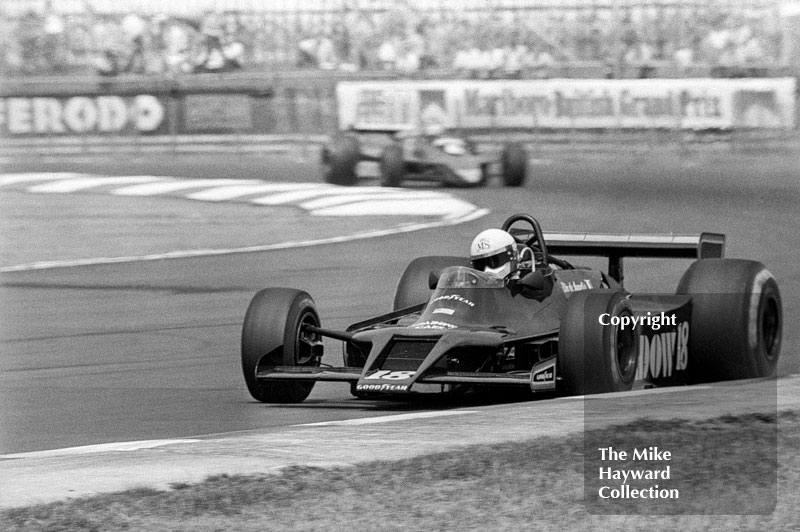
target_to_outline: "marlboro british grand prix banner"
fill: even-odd
[[[451,128],[496,128],[500,129],[571,128],[595,129],[601,128],[718,129],[745,128],[791,129],[795,127],[795,80],[791,78],[769,79],[703,79],[592,80],[555,79],[551,80],[433,81],[394,81],[342,82],[337,87],[340,129],[397,130],[418,128],[433,124]]]

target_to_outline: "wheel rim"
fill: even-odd
[[[307,310],[301,317],[298,324],[295,342],[295,363],[300,366],[311,365],[315,362],[316,356],[314,348],[319,341],[319,334],[310,333],[305,330],[304,325],[319,326],[319,322],[315,314]]]
[[[770,361],[774,361],[777,356],[777,352],[779,329],[780,325],[779,320],[778,304],[774,297],[770,297],[767,301],[761,317],[761,329],[764,346],[765,357]]]
[[[618,370],[623,382],[630,382],[635,376],[637,357],[637,350],[636,335],[634,329],[626,329],[622,330],[617,327],[616,334],[616,355],[615,359]]]

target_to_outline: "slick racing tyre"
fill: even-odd
[[[518,187],[524,184],[528,171],[528,155],[525,149],[519,143],[509,143],[504,146],[501,156],[501,168],[503,182],[504,186],[514,187]]]
[[[316,349],[320,338],[300,330],[303,324],[319,326],[320,322],[313,300],[305,291],[283,288],[267,288],[258,292],[253,298],[246,313],[242,332],[241,347],[242,366],[245,382],[252,397],[258,401],[272,403],[296,403],[306,399],[314,386],[314,381],[299,381],[265,382],[256,380],[256,375],[259,370],[277,366],[318,366],[320,350]]]
[[[782,303],[777,283],[769,271],[760,262],[738,259],[705,259],[693,263],[681,277],[676,293],[691,295],[691,320],[689,334],[689,357],[687,369],[692,382],[701,382],[766,377],[776,374],[782,334]]]
[[[360,158],[360,144],[358,139],[355,135],[349,134],[340,134],[333,137],[328,145],[324,146],[322,152],[322,162],[324,166],[324,178],[326,182],[337,185],[346,185],[348,186],[357,184],[356,166]]]
[[[380,185],[386,187],[396,187],[400,186],[405,176],[405,168],[402,147],[397,143],[392,143],[384,148],[381,156],[380,165]]]
[[[395,293],[393,309],[397,310],[423,303],[427,303],[431,294],[429,283],[431,272],[437,275],[444,269],[450,266],[469,266],[469,261],[465,258],[454,256],[426,256],[415,259],[409,264],[399,280]]]
[[[623,329],[617,326],[601,324],[599,318],[604,313],[614,316],[633,316],[630,303],[622,292],[607,290],[587,290],[574,293],[568,300],[566,316],[560,327],[558,354],[558,371],[564,391],[567,395],[583,395],[630,390],[634,382],[638,357],[638,333],[631,326]]]

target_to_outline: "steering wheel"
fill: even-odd
[[[544,264],[548,264],[550,261],[547,251],[541,228],[537,220],[528,214],[520,213],[513,215],[506,219],[501,228],[505,231],[509,232],[516,239],[533,250],[541,253]],[[524,240],[518,236],[522,231],[520,230],[512,232],[511,227],[518,222],[523,222],[529,225],[531,229],[531,236]]]

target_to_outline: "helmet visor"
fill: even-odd
[[[474,259],[472,261],[473,268],[480,271],[484,271],[488,270],[495,271],[510,261],[511,259],[510,253],[504,250],[502,252],[486,257]]]

